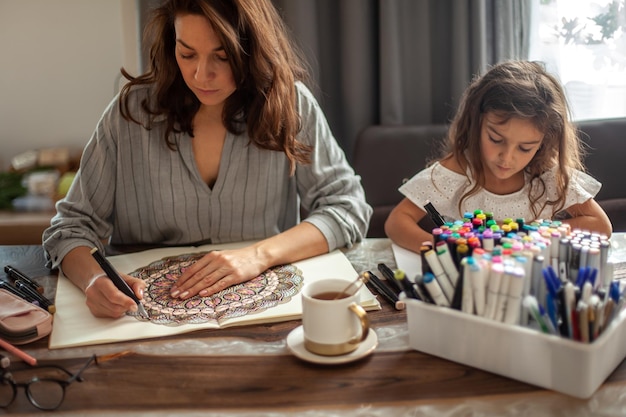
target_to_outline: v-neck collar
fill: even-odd
[[[219,190],[223,187],[224,177],[226,174],[225,155],[229,155],[232,153],[234,138],[231,132],[227,131],[225,136],[224,145],[220,157],[220,161],[217,178],[213,187],[210,187],[202,178],[197,166],[193,151],[192,143],[192,139],[187,133],[178,135],[177,144],[181,157],[187,168],[192,174],[195,181],[197,181],[203,185],[205,190],[209,193],[215,192]]]

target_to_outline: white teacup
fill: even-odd
[[[317,355],[332,356],[346,354],[357,349],[360,343],[366,339],[369,331],[369,320],[365,311],[358,303],[358,292],[359,284],[339,279],[324,279],[305,286],[302,292],[302,304],[303,312],[302,319],[304,338],[304,345],[307,350]]]

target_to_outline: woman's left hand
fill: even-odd
[[[208,253],[183,272],[171,290],[171,296],[175,298],[187,299],[196,295],[209,296],[233,285],[241,283],[257,277],[268,268],[262,261],[259,253],[252,245],[241,249],[212,251]]]
[[[196,295],[209,296],[232,286],[255,278],[272,266],[281,265],[329,252],[329,248],[325,237],[317,227],[307,222],[302,222],[288,230],[240,249],[210,251],[182,273],[170,291],[172,298],[187,299]]]

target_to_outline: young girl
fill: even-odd
[[[405,197],[390,214],[385,224],[385,230],[389,238],[402,247],[418,252],[422,242],[432,239],[431,231],[422,229],[417,223],[427,214],[424,207],[429,201],[445,217],[452,220],[462,218],[464,213],[480,209],[493,212],[495,220],[523,218],[527,221],[563,217],[572,227],[611,235],[612,227],[608,217],[594,199],[601,186],[599,182],[583,172],[581,143],[570,119],[565,96],[561,84],[538,63],[521,61],[510,61],[493,66],[486,74],[474,80],[464,94],[457,113],[450,126],[445,156],[417,174],[398,189]]]
[[[366,202],[362,186],[337,143],[316,100],[302,82],[307,78],[304,65],[289,41],[283,24],[270,0],[168,0],[159,4],[147,26],[150,46],[150,69],[136,78],[124,73],[129,81],[105,111],[83,153],[80,169],[67,197],[57,204],[57,214],[44,234],[44,245],[49,267],[61,267],[64,274],[86,294],[86,303],[96,317],[117,317],[137,308],[134,301],[116,289],[89,252],[94,245],[103,251],[103,240],[115,245],[192,245],[212,243],[256,241],[240,249],[209,252],[180,276],[171,290],[171,296],[184,300],[198,294],[206,297],[227,287],[254,278],[271,266],[292,262],[352,244],[364,237],[372,210]],[[140,299],[144,285],[141,280],[123,276]],[[300,206],[310,214],[300,223]]]

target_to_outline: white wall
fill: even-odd
[[[0,0],[0,109],[0,170],[8,169],[12,157],[24,151],[59,146],[68,146],[77,152],[84,147],[104,109],[119,89],[120,69],[123,66],[135,74],[137,66],[137,41],[135,0]]]

